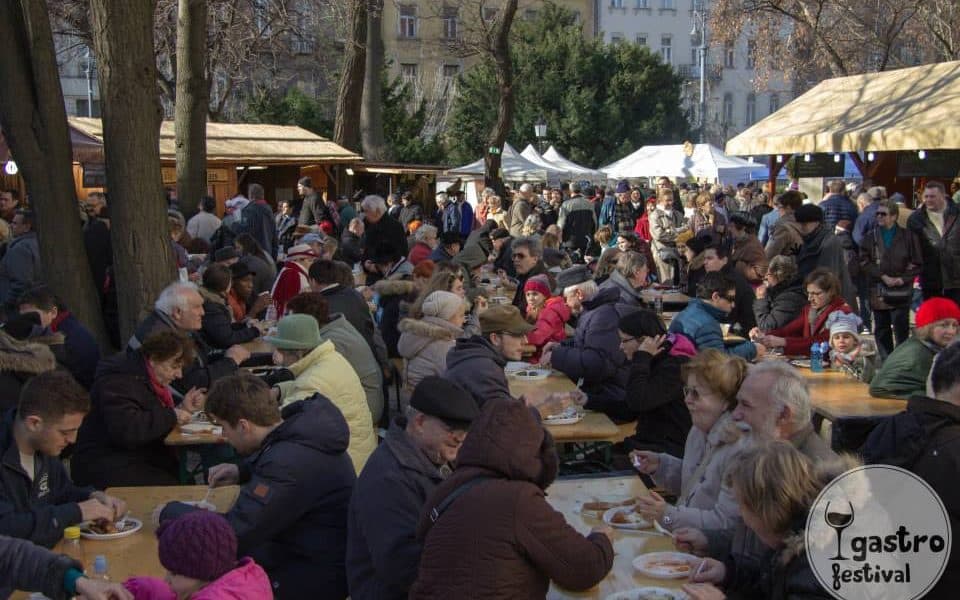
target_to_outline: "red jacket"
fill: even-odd
[[[527,342],[536,347],[536,352],[530,362],[538,362],[543,346],[549,341],[561,342],[566,338],[565,325],[571,316],[570,310],[562,296],[555,296],[548,299],[544,307],[540,312],[534,329],[527,334]]]
[[[637,218],[634,231],[639,238],[649,243],[652,238],[649,221],[648,213],[645,212],[643,215]]]
[[[784,354],[790,356],[810,356],[810,346],[815,342],[829,341],[829,329],[824,326],[830,313],[837,311],[848,313],[853,312],[841,296],[837,296],[830,303],[819,315],[812,330],[809,321],[809,314],[811,307],[809,303],[804,306],[799,316],[783,327],[766,332],[769,334],[785,338],[786,342]]]

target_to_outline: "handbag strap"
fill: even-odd
[[[455,488],[440,504],[430,510],[429,515],[432,523],[436,523],[439,518],[450,506],[455,500],[477,485],[493,478],[488,476],[482,476],[468,481]]]

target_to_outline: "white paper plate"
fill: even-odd
[[[689,596],[681,590],[647,586],[626,591],[618,592],[608,595],[605,600],[688,600]]]
[[[793,359],[789,361],[791,365],[801,368],[810,368],[811,364],[809,359]]]
[[[214,426],[208,422],[206,423],[190,423],[182,425],[180,427],[182,433],[190,435],[206,434],[217,435],[222,435],[222,427],[218,426]]]
[[[526,381],[537,381],[547,379],[551,374],[551,370],[547,369],[533,368],[529,368],[511,373],[509,375],[519,380]]]
[[[634,569],[646,576],[659,579],[675,579],[686,578],[693,574],[695,564],[699,563],[702,559],[690,554],[678,552],[652,552],[637,556],[633,561]],[[685,563],[689,568],[682,570],[677,570],[652,564],[660,561],[673,561]]]
[[[597,496],[577,502],[577,506],[576,511],[585,516],[602,519],[604,513],[613,508],[632,507],[635,502],[635,498],[624,495],[619,496]],[[587,507],[588,503],[599,503],[602,505],[597,508]]]
[[[532,367],[531,363],[520,361],[510,361],[506,363],[504,369],[505,373],[509,374],[514,373],[518,371],[524,370],[528,370]]]
[[[603,521],[614,528],[628,530],[647,530],[653,528],[653,523],[646,519],[642,518],[639,514],[635,512],[632,505],[627,507],[617,507],[609,509],[603,515]],[[630,514],[635,521],[630,523],[617,523],[612,520],[615,514],[622,512]]]
[[[99,540],[111,540],[126,537],[135,533],[141,529],[143,525],[141,521],[132,517],[126,517],[126,523],[127,529],[121,532],[109,534],[98,534],[93,532],[86,528],[88,524],[81,524],[81,537],[86,539]]]
[[[584,416],[582,412],[577,414],[579,415],[572,417],[546,418],[542,420],[545,425],[570,425],[578,423],[583,420]]]

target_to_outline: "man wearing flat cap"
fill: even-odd
[[[375,600],[404,599],[417,576],[422,547],[416,538],[416,528],[427,497],[448,475],[469,427],[479,410],[471,395],[457,385],[441,377],[431,376],[423,379],[414,391],[405,417],[398,417],[389,430],[384,441],[371,456],[356,483],[349,508],[346,565],[350,596],[355,600]]]
[[[824,267],[836,274],[841,283],[841,294],[850,307],[857,307],[857,292],[849,273],[843,240],[834,233],[833,228],[824,226],[824,212],[819,206],[812,204],[803,204],[793,212],[802,237],[802,245],[796,258],[800,278],[804,278],[818,267]]]

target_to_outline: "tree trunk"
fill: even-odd
[[[44,2],[0,2],[0,78],[4,83],[0,88],[0,121],[6,140],[26,182],[35,215],[35,228],[38,233],[43,277],[51,288],[95,335],[105,348],[109,347],[98,300],[98,295],[88,262],[82,235],[72,171],[72,153],[51,28]]]
[[[333,139],[335,143],[355,152],[360,152],[360,121],[365,69],[365,52],[367,20],[366,0],[352,0],[349,10],[349,26],[344,51],[344,64],[339,85]]]
[[[161,290],[175,279],[175,271],[168,230],[159,161],[159,130],[162,112],[157,89],[153,37],[154,0],[91,0],[93,39],[99,65],[107,186],[109,191],[112,223],[111,231],[119,304],[121,336],[123,340],[132,333],[143,312],[148,311]]]
[[[384,0],[370,0],[368,7],[365,71],[361,115],[361,128],[363,155],[368,160],[390,160],[390,149],[386,146],[384,136],[382,87],[384,66],[384,44],[382,32],[382,19]]]
[[[506,0],[499,21],[491,33],[490,45],[498,87],[499,95],[497,120],[489,135],[485,156],[485,185],[501,192],[503,191],[503,183],[500,176],[502,149],[511,128],[514,115],[515,103],[513,84],[513,69],[509,43],[509,34],[517,8],[517,0]]]
[[[209,88],[206,76],[207,0],[179,0],[177,27],[177,100],[175,106],[177,196],[182,201],[181,208],[188,213],[194,213],[199,200],[207,191],[206,158],[206,122]]]

